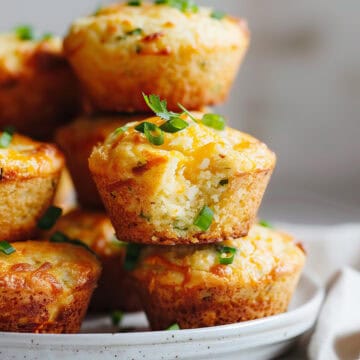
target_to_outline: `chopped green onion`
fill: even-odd
[[[17,37],[21,40],[32,40],[34,39],[34,35],[33,28],[29,25],[21,25],[23,26],[19,26],[14,30]]]
[[[130,31],[126,32],[126,35],[141,35],[143,32],[144,31],[140,28],[136,28]]]
[[[226,15],[225,13],[221,11],[216,11],[216,10],[212,12],[210,16],[212,16],[210,17],[218,20],[222,20]]]
[[[227,179],[223,179],[221,180],[220,180],[219,184],[220,186],[224,186],[228,184],[229,182],[229,180]]]
[[[115,310],[117,311],[113,311],[111,315],[111,318],[113,326],[115,326],[119,327],[123,317],[123,312],[119,310]]]
[[[138,244],[130,243],[127,246],[126,254],[123,266],[125,270],[130,271],[134,270],[141,252],[142,246]]]
[[[179,330],[180,330],[180,326],[176,323],[172,325],[167,328],[166,330],[170,331]]]
[[[0,137],[0,148],[7,148],[10,144],[12,140],[15,129],[14,127],[8,126],[10,127],[5,127],[3,132]]]
[[[191,0],[155,0],[154,3],[160,5],[168,5],[168,6],[176,8],[183,12],[192,12],[197,13],[199,9],[197,5]]]
[[[219,253],[219,260],[220,264],[227,265],[231,264],[233,263],[236,252],[236,248],[225,246],[219,246],[218,245],[217,250]]]
[[[6,255],[9,255],[15,252],[16,251],[14,247],[12,245],[5,241],[0,241],[0,251]]]
[[[53,38],[53,34],[49,32],[45,33],[44,33],[41,38],[41,40],[49,40]]]
[[[224,117],[220,116],[222,115],[212,114],[205,114],[201,120],[203,124],[214,129],[219,130],[224,130],[225,128],[226,123]]]
[[[185,128],[189,126],[189,125],[186,121],[182,119],[177,117],[174,117],[172,118],[160,126],[160,129],[167,133],[175,133],[185,129]]]
[[[62,214],[62,209],[58,207],[54,206],[50,206],[42,217],[38,222],[38,228],[42,229],[43,230],[48,230],[52,228],[55,224],[58,219]]]
[[[80,246],[84,248],[90,252],[97,257],[97,255],[90,247],[80,240],[76,239],[71,239],[65,234],[59,231],[57,231],[53,233],[50,238],[50,242],[59,243],[68,243],[76,246]]]
[[[261,220],[257,223],[260,225],[267,228],[273,228],[273,225],[269,222],[265,220]]]
[[[204,206],[197,217],[194,222],[194,225],[201,229],[201,230],[206,231],[210,228],[211,225],[213,220],[214,214],[213,210],[208,207],[209,206]]]
[[[148,122],[145,121],[135,127],[135,130],[139,132],[144,133],[149,142],[157,146],[163,145],[164,141],[164,132],[156,125],[152,123]]]
[[[130,0],[132,1],[128,1],[127,5],[130,6],[141,6],[142,2],[141,0]]]

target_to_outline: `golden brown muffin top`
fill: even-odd
[[[33,74],[35,72],[39,72],[53,71],[59,68],[68,67],[67,62],[63,55],[62,44],[62,40],[56,37],[46,38],[39,40],[21,40],[17,35],[12,33],[13,34],[0,34],[0,85],[5,86],[11,86],[11,81],[21,76],[25,76]]]
[[[141,176],[146,177],[150,169],[174,159],[178,162],[176,167],[182,171],[185,178],[195,183],[200,174],[206,172],[211,176],[221,173],[221,178],[229,178],[235,174],[266,169],[273,167],[275,162],[275,155],[262,143],[249,135],[228,127],[221,131],[203,125],[200,121],[196,122],[192,120],[186,115],[182,115],[183,119],[188,122],[188,127],[175,133],[165,133],[163,145],[156,145],[150,142],[144,134],[136,130],[139,122],[127,124],[125,131],[110,135],[105,142],[94,149],[89,159],[90,170],[95,173],[101,173],[114,180],[127,180]],[[145,120],[160,127],[165,121],[157,116]],[[201,113],[192,114],[200,120]]]
[[[214,16],[211,8],[199,7],[194,11],[190,8],[184,11],[175,7],[144,2],[139,6],[130,6],[125,3],[118,3],[101,8],[93,15],[75,20],[65,40],[65,49],[67,53],[72,53],[86,41],[100,43],[106,46],[109,51],[114,50],[126,53],[140,47],[142,54],[166,54],[183,52],[192,49],[204,48],[211,49],[232,46],[237,47],[242,46],[249,41],[249,35],[246,23],[242,20],[228,16],[224,16],[219,19]]]
[[[76,210],[60,218],[52,231],[59,231],[72,239],[77,239],[83,242],[101,257],[114,256],[125,253],[126,247],[121,242],[116,239],[115,231],[108,217],[104,213],[98,212],[93,212],[80,210]]]
[[[9,180],[17,178],[30,178],[38,176],[44,176],[61,171],[64,165],[64,158],[62,154],[55,145],[52,144],[39,142],[18,134],[14,134],[8,146],[4,147],[0,147],[0,162],[1,176],[0,180]],[[0,132],[0,139],[4,134],[4,132]]]
[[[164,285],[176,285],[193,286],[197,284],[206,283],[210,286],[219,282],[224,282],[241,284],[255,284],[266,279],[270,281],[278,276],[296,271],[304,263],[305,255],[300,246],[296,245],[293,237],[287,234],[257,225],[253,225],[247,237],[236,239],[230,239],[220,244],[216,245],[166,246],[158,247],[152,246],[144,247],[134,273],[135,277],[141,278],[146,277],[154,278]],[[221,258],[224,247],[235,249],[232,253],[226,255],[233,258],[230,264],[222,264]]]
[[[26,241],[12,244],[16,251],[10,255],[0,254],[0,288],[5,288],[13,290],[30,290],[36,293],[40,292],[54,295],[63,294],[65,303],[73,290],[78,290],[89,286],[93,286],[99,275],[101,270],[100,265],[95,256],[81,246],[77,246],[66,243],[54,243],[42,241]]]

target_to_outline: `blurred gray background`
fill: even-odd
[[[271,220],[304,223],[332,223],[360,221],[360,49],[358,37],[360,33],[360,2],[352,0],[333,1],[329,0],[304,0],[300,1],[276,0],[230,0],[214,1],[198,0],[199,4],[210,5],[243,17],[248,20],[252,35],[251,47],[228,102],[218,109],[227,116],[233,126],[256,136],[268,144],[278,154],[278,165],[262,207],[262,216]],[[87,0],[64,0],[60,1],[38,0],[27,1],[15,0],[10,1],[0,0],[0,30],[8,30],[19,24],[30,23],[41,31],[51,31],[63,35],[73,18],[92,12],[100,5],[110,1]]]

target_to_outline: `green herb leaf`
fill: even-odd
[[[209,206],[204,206],[197,217],[194,222],[194,225],[201,229],[201,230],[206,231],[210,228],[211,225],[213,220],[214,214],[213,210],[208,207]]]
[[[14,247],[12,245],[5,241],[0,241],[0,251],[6,255],[9,255],[15,252],[16,251]]]
[[[274,228],[273,225],[269,222],[265,220],[259,220],[258,224],[262,226],[263,227],[270,228],[270,229]]]
[[[123,312],[119,310],[115,310],[117,311],[113,311],[111,315],[111,318],[113,326],[119,327],[123,317]]]
[[[148,122],[145,121],[135,127],[135,130],[144,134],[150,143],[157,146],[164,144],[164,132],[156,125],[152,123]]]
[[[160,129],[167,133],[175,133],[180,131],[184,129],[190,125],[183,119],[176,117],[174,117],[172,118],[160,126]]]
[[[33,40],[34,38],[34,32],[32,26],[28,25],[21,25],[14,29],[14,31],[17,37],[21,40]]]
[[[227,265],[231,264],[233,263],[236,252],[236,248],[225,246],[219,246],[218,245],[217,250],[219,254],[219,260],[220,264]]]
[[[5,127],[3,132],[0,137],[0,148],[8,148],[12,140],[15,129],[14,127],[8,126],[9,127]]]
[[[42,229],[43,230],[48,230],[52,228],[55,224],[58,219],[62,214],[62,209],[58,207],[54,206],[50,206],[42,217],[38,222],[38,228]]]
[[[166,330],[170,331],[179,330],[180,330],[180,326],[176,323],[172,325],[167,328]]]
[[[153,112],[159,117],[165,120],[170,120],[170,118],[172,114],[167,109],[167,101],[165,100],[161,100],[158,95],[153,95],[153,94],[148,96],[143,93],[143,96],[146,103]]]
[[[127,5],[130,6],[141,6],[142,2],[141,0],[131,0],[133,1],[128,1]]]
[[[216,130],[224,130],[226,125],[226,123],[225,119],[221,115],[215,114],[205,114],[201,120],[203,124]]]
[[[130,35],[128,36],[135,35],[141,35],[143,32],[144,31],[140,28],[136,28],[130,31],[126,32],[126,35]]]
[[[90,252],[97,257],[97,255],[90,247],[80,240],[76,239],[71,239],[65,234],[59,231],[57,231],[53,233],[50,238],[50,242],[59,243],[68,243],[76,246],[80,246],[84,248]]]
[[[124,262],[123,268],[128,271],[132,271],[135,268],[142,249],[142,245],[131,243],[130,242],[127,246],[126,254]]]
[[[179,108],[187,115],[195,122],[198,122],[196,118],[191,114],[192,113],[188,111],[182,104],[178,103]]]
[[[160,5],[168,5],[168,6],[176,8],[183,12],[190,12],[197,13],[199,9],[199,7],[191,0],[155,0],[154,3]]]
[[[220,11],[218,11],[214,10],[211,14],[210,16],[212,16],[210,17],[218,20],[222,20],[226,15],[224,12]]]
[[[223,179],[221,180],[220,180],[219,184],[220,186],[224,186],[228,184],[229,182],[229,180],[227,179]]]

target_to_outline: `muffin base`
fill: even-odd
[[[0,240],[13,241],[32,239],[38,231],[37,226],[38,221],[49,206],[51,205],[60,176],[60,172],[44,177],[36,177],[25,179],[5,180],[7,179],[0,180]]]
[[[146,211],[149,201],[140,195],[148,192],[136,183],[121,182],[111,183],[103,174],[92,174],[116,232],[117,237],[127,242],[158,245],[201,244],[221,242],[229,238],[235,238],[246,236],[256,217],[264,192],[272,174],[272,169],[239,174],[236,178],[232,180],[228,190],[219,204],[221,210],[218,223],[213,223],[208,232],[190,232],[181,235],[172,228],[163,226],[161,230],[155,228],[147,219],[140,216],[141,211]],[[127,209],[129,204],[132,204],[131,211]]]
[[[137,280],[137,286],[143,306],[151,326],[152,330],[163,330],[175,323],[179,324],[181,329],[188,329],[229,324],[261,318],[281,313],[286,311],[299,279],[301,267],[296,272],[280,276],[275,279],[267,279],[254,285],[243,285],[220,283],[215,286],[208,287],[204,285],[189,288],[177,286],[163,286],[150,278],[143,280]]]

